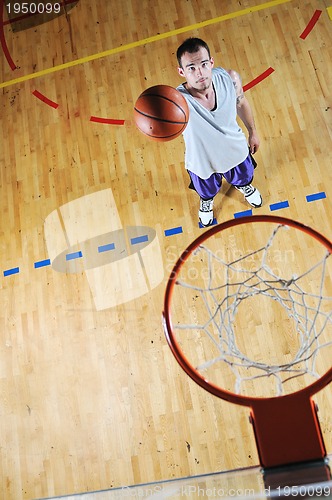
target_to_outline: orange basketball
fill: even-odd
[[[189,109],[186,101],[179,91],[172,87],[167,85],[156,85],[145,90],[137,99],[134,109],[134,119],[138,129],[152,140],[164,142],[177,138],[184,130],[188,122],[189,116]]]

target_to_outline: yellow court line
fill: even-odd
[[[271,0],[271,1],[255,6],[224,15],[219,17],[204,21],[188,26],[157,35],[111,49],[62,64],[14,79],[6,82],[0,83],[0,88],[2,88],[50,74],[58,71],[66,69],[95,60],[112,55],[163,39],[190,31],[196,30],[208,26],[231,19],[272,7],[280,4],[284,4],[293,1],[291,0]]]
[[[327,10],[330,20],[332,20],[332,5],[331,7],[327,7]]]

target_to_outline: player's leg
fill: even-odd
[[[254,165],[253,160],[250,153],[247,158],[240,164],[229,171],[223,174],[227,182],[231,184],[244,195],[245,198],[250,205],[256,208],[262,206],[262,198],[260,192],[252,184],[254,173]]]
[[[213,203],[215,195],[219,192],[222,182],[222,175],[218,173],[214,173],[207,179],[202,179],[192,172],[188,171],[191,181],[190,188],[194,189],[200,196],[200,206],[198,214],[200,222],[204,227],[208,226],[212,224],[214,219],[213,208]]]

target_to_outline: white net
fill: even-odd
[[[326,248],[312,237],[299,230],[282,225],[251,223],[234,227],[209,238],[191,254],[184,264],[177,279],[172,304],[172,323],[177,338],[187,358],[207,379],[232,392],[259,397],[274,396],[296,391],[319,378],[329,369],[332,356],[332,311],[331,256]]]

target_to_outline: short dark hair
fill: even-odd
[[[189,37],[191,38],[187,38],[178,48],[176,54],[178,62],[180,68],[181,66],[182,68],[181,59],[185,52],[192,53],[198,52],[200,48],[204,48],[208,51],[209,59],[211,56],[209,47],[206,42],[199,38]]]

